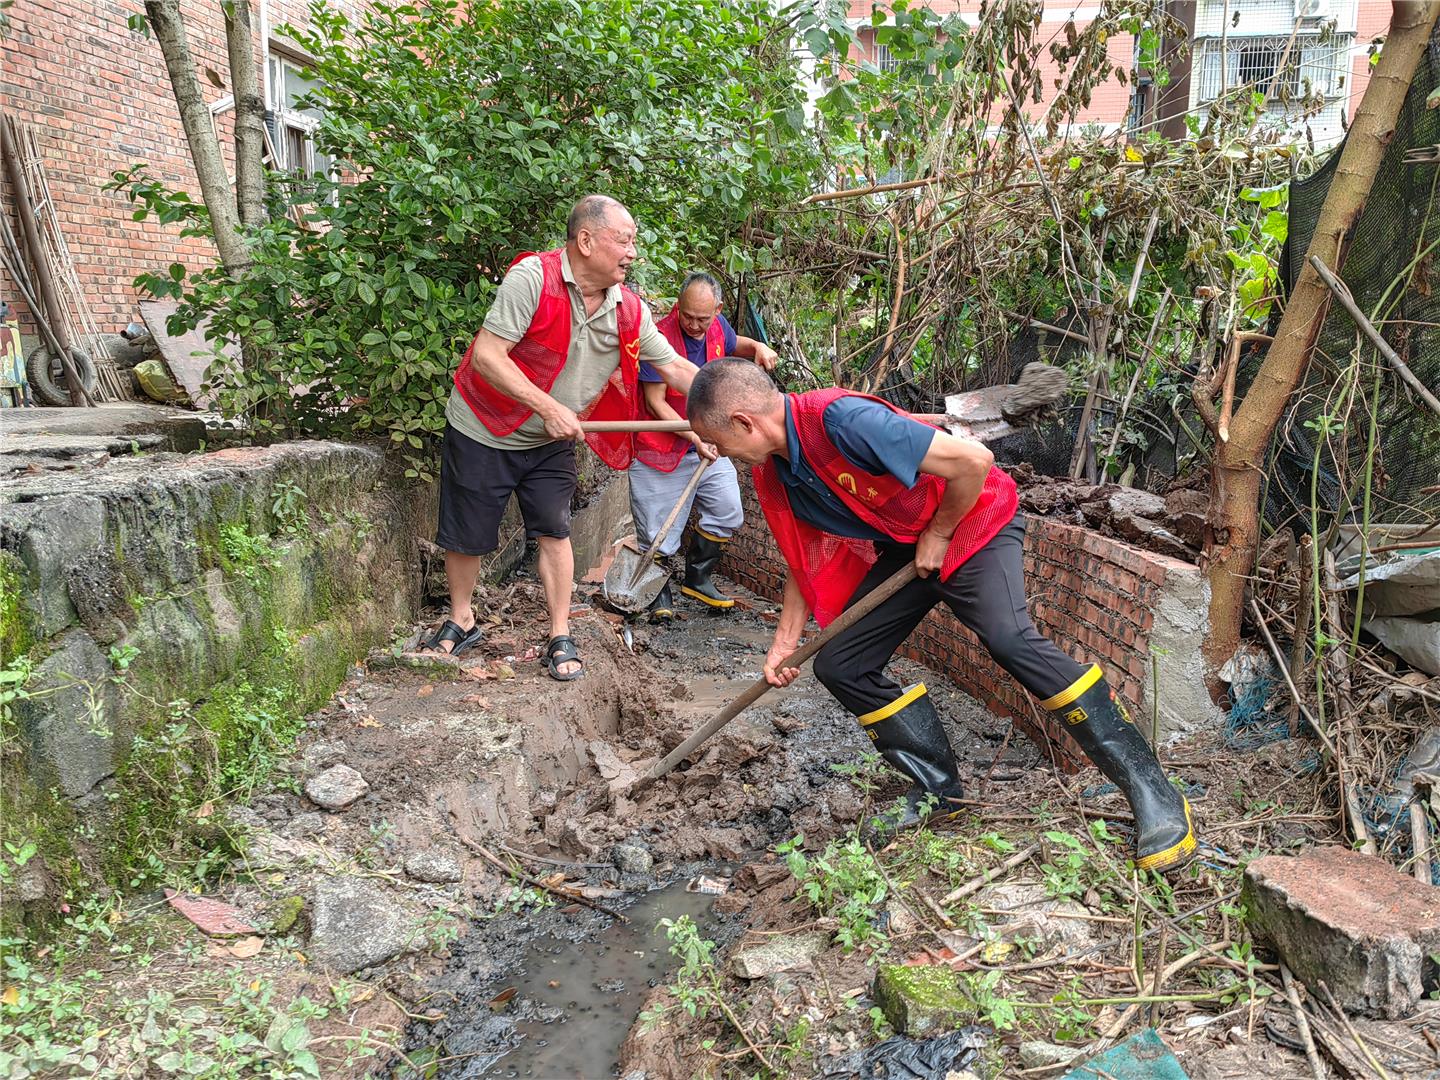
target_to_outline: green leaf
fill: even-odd
[[[429,300],[430,292],[429,286],[425,278],[414,272],[409,272],[406,276],[411,290],[419,300],[424,301]]]
[[[1261,233],[1275,241],[1276,245],[1284,245],[1288,235],[1288,215],[1285,211],[1271,210],[1266,215],[1261,225]]]

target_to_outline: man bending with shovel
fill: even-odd
[[[891,656],[929,611],[942,601],[979,638],[996,661],[1058,718],[1103,773],[1125,793],[1136,819],[1136,863],[1143,869],[1174,870],[1190,860],[1196,844],[1189,803],[1167,780],[1157,758],[1105,681],[1099,665],[1079,665],[1035,629],[1027,612],[1022,569],[1023,518],[1017,515],[1016,487],[983,445],[938,430],[876,398],[839,389],[783,395],[765,373],[750,362],[726,359],[709,362],[695,377],[687,402],[693,430],[722,453],[750,464],[763,511],[789,568],[779,622],[763,668],[768,682],[788,686],[801,672],[782,663],[795,651],[810,613],[822,627],[912,562],[919,574],[815,654],[815,676],[853,713],[885,760],[912,780],[901,816],[886,829],[915,826],[951,799],[963,798],[955,755],[923,683],[902,688],[884,673]]]

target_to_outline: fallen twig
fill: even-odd
[[[942,899],[941,904],[950,904],[972,894],[1021,864],[1039,850],[1039,843],[1029,846],[1013,855],[1000,864],[952,891]]]
[[[515,867],[506,864],[487,848],[463,834],[452,818],[447,818],[453,831],[463,844],[504,874],[515,877],[525,884],[551,894],[567,902],[577,903],[628,924],[629,920],[625,915],[582,895],[555,888]]]
[[[1307,708],[1293,679],[1286,659],[1280,650],[1267,624],[1263,614],[1253,594],[1249,599],[1252,612],[1267,644],[1301,714],[1324,745],[1333,759],[1338,759],[1338,752],[1335,745]]]
[[[1301,1004],[1289,969],[1282,962],[1280,969],[1285,995],[1291,1007],[1299,1034],[1307,1059],[1316,1080],[1326,1080],[1325,1071],[1319,1057],[1305,1012]]]
[[[1389,1075],[1372,1053],[1353,1025],[1344,1011],[1335,1000],[1327,985],[1323,980],[1319,980],[1318,985],[1325,996],[1332,1010],[1336,1013],[1345,1029],[1357,1046],[1366,1060],[1381,1080],[1389,1080]]]

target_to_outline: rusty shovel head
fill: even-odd
[[[668,581],[669,573],[661,564],[638,549],[632,537],[620,544],[602,582],[602,595],[607,606],[622,614],[637,615],[646,611]]]

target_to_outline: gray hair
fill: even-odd
[[[598,194],[591,194],[583,197],[574,205],[567,219],[567,241],[575,241],[582,230],[594,231],[607,225],[611,209],[624,209],[622,204],[610,197]]]
[[[702,366],[694,377],[687,399],[687,412],[690,417],[712,426],[730,425],[734,413],[764,414],[773,409],[779,401],[780,392],[771,378],[759,365],[744,359],[726,357],[710,361]]]
[[[677,298],[682,298],[693,284],[703,284],[710,289],[717,303],[723,302],[723,292],[721,284],[715,277],[708,273],[700,271],[695,271],[687,274],[681,285]]]

